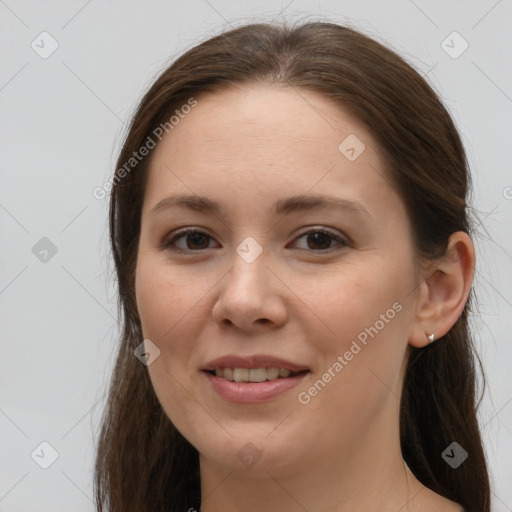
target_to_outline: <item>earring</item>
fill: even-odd
[[[427,337],[429,341],[429,343],[430,343],[434,342],[435,338],[435,334],[433,333],[428,335],[427,336]]]

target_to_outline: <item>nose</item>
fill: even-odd
[[[288,316],[285,300],[281,294],[288,289],[272,269],[268,267],[265,258],[261,256],[251,263],[246,262],[236,253],[233,259],[234,263],[231,269],[219,283],[220,291],[212,311],[213,320],[221,327],[232,325],[242,330],[247,331],[267,330],[277,328],[285,324]]]

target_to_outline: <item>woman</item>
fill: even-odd
[[[123,318],[122,337],[97,450],[95,487],[98,511],[296,511],[490,511],[489,479],[476,416],[474,352],[467,322],[475,260],[466,203],[470,181],[464,147],[448,113],[424,79],[395,53],[354,29],[320,22],[295,25],[252,24],[226,32],[189,50],[164,71],[143,98],[135,114],[121,151],[111,194],[110,229]]]

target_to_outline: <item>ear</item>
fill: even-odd
[[[428,335],[434,334],[436,341],[450,330],[462,313],[468,298],[473,280],[475,265],[475,253],[472,241],[467,233],[460,231],[452,234],[449,239],[445,255],[438,259],[432,261],[429,270],[420,285],[420,289],[417,298],[416,321],[408,339],[411,345],[419,348],[429,344]]]

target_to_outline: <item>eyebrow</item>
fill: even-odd
[[[273,205],[273,211],[277,214],[286,214],[299,211],[309,211],[336,207],[345,209],[356,213],[365,215],[372,218],[370,214],[362,204],[358,202],[334,196],[324,195],[298,195],[276,201]],[[178,207],[206,213],[211,213],[215,215],[223,215],[225,210],[222,205],[205,196],[193,195],[177,195],[164,198],[153,207],[150,211],[152,215],[172,207]]]

